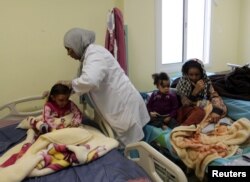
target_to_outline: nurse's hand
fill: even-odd
[[[72,88],[72,82],[68,80],[61,80],[56,83],[58,83],[68,86],[70,88]]]

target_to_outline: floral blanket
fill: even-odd
[[[228,157],[234,155],[240,145],[249,142],[250,138],[250,122],[247,118],[242,118],[236,121],[231,125],[221,125],[217,124],[212,132],[206,133],[202,133],[202,129],[209,123],[209,114],[211,111],[211,106],[207,106],[206,111],[206,116],[204,120],[197,126],[192,125],[190,126],[184,126],[176,127],[171,133],[170,137],[170,141],[174,150],[182,161],[190,168],[195,170],[196,176],[201,179],[204,177],[205,170],[208,164],[215,159],[220,158]]]
[[[81,126],[77,128],[65,128],[41,135],[37,138],[33,129],[28,129],[26,139],[6,152],[0,159],[0,178],[2,182],[15,182],[22,181],[25,177],[41,176],[49,174],[68,167],[85,164],[102,156],[112,149],[117,147],[118,143],[115,139],[109,138],[105,136],[97,130],[91,127],[85,126]]]

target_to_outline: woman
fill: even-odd
[[[227,114],[227,109],[223,101],[219,95],[214,89],[210,80],[207,76],[206,71],[202,62],[198,59],[190,59],[183,64],[182,69],[182,73],[183,75],[179,81],[177,85],[177,93],[180,95],[182,104],[183,105],[178,111],[177,116],[177,120],[179,124],[184,125],[199,124],[205,116],[205,112],[203,108],[209,100],[212,104],[213,108],[210,114],[210,121],[216,123]],[[198,102],[198,107],[197,105]]]
[[[71,82],[70,85],[76,93],[81,94],[89,93],[88,94],[94,102],[96,109],[107,121],[115,132],[119,141],[123,145],[139,141],[144,137],[143,127],[150,119],[144,102],[142,98],[111,53],[103,47],[98,45],[94,44],[95,38],[94,32],[78,28],[73,28],[66,33],[64,37],[64,45],[68,52],[68,55],[81,62],[80,71],[78,77]]]

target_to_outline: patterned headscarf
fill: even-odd
[[[83,62],[85,54],[85,51],[88,46],[89,45],[95,42],[95,33],[92,31],[87,30],[79,28],[72,28],[65,34],[64,39],[64,46],[70,48],[74,51],[76,55],[80,57],[80,62]]]
[[[201,79],[203,79],[205,85],[205,89],[197,95],[201,99],[205,98],[206,99],[209,97],[208,92],[209,94],[208,89],[210,88],[211,82],[206,73],[206,71],[202,62],[198,59],[190,59],[185,62],[182,67],[182,76],[177,85],[177,91],[179,95],[188,97],[191,95],[192,91],[192,83],[189,78],[187,74],[189,69],[193,67],[199,68],[202,72],[201,75],[202,73]]]

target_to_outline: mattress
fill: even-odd
[[[226,97],[222,97],[223,100],[228,109],[228,116],[234,120],[237,120],[244,117],[250,120],[250,110],[249,112],[250,105],[250,101],[241,100],[237,99],[234,99]]]

